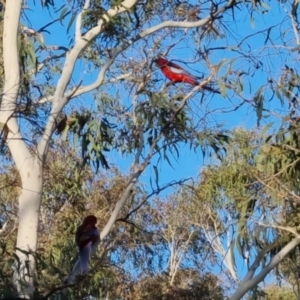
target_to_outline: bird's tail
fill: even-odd
[[[64,283],[65,284],[69,284],[74,282],[77,275],[82,274],[81,267],[81,260],[82,262],[81,256],[81,252],[80,250],[79,257],[73,266],[72,270],[69,275],[65,278]],[[96,251],[98,246],[100,242],[100,237],[98,240],[88,247],[90,247],[90,256]],[[83,267],[86,260],[84,257],[86,253],[83,253],[82,257],[83,259]],[[89,258],[87,261],[87,266],[88,264],[88,262]],[[86,252],[86,251],[87,250],[83,251]]]
[[[90,243],[81,249],[79,254],[80,264],[81,274],[82,274],[88,271],[89,257],[90,259],[91,251],[91,241]]]

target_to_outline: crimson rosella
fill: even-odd
[[[174,83],[180,83],[178,82],[188,83],[195,86],[201,84],[198,80],[199,78],[193,75],[186,70],[184,69],[180,66],[174,63],[169,61],[165,58],[161,56],[154,60],[154,62],[160,69],[165,76]],[[202,88],[207,90],[210,91],[219,93],[220,92],[214,90],[211,88],[207,86],[203,86]]]
[[[81,273],[85,273],[88,269],[88,264],[91,253],[92,246],[100,241],[100,238],[99,233],[96,227],[97,219],[94,215],[89,215],[84,219],[82,224],[78,227],[76,231],[75,238],[76,243],[79,248],[79,256]]]
[[[169,61],[163,57],[158,57],[158,58],[154,60],[154,62],[161,70],[164,75],[170,80],[174,83],[182,82],[191,84],[192,85],[199,85],[198,78],[195,76],[191,74],[180,66],[174,63]]]

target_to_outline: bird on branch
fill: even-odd
[[[167,78],[173,83],[187,83],[195,86],[200,85],[199,79],[201,79],[198,77],[193,75],[179,65],[167,60],[167,59],[161,56],[158,57],[158,58],[154,60],[154,63],[159,67],[161,71],[165,76]],[[203,89],[213,92],[219,93],[219,92],[207,86],[203,86]]]
[[[75,241],[77,245],[79,248],[79,256],[81,272],[82,274],[88,271],[88,265],[89,259],[91,255],[91,251],[94,244],[99,243],[100,239],[100,236],[98,231],[96,227],[97,219],[94,215],[90,215],[84,218],[83,223],[77,228],[75,235]]]

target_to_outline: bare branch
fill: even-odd
[[[126,216],[122,218],[122,222],[123,221],[126,220],[133,214],[141,208],[153,195],[157,195],[158,194],[166,189],[175,185],[180,185],[180,186],[187,181],[191,179],[192,178],[188,178],[177,181],[173,181],[168,183],[161,187],[156,189],[149,194],[140,204],[129,212],[128,212]],[[120,220],[119,218],[117,221]]]
[[[58,46],[52,46],[53,49],[56,48],[56,50],[64,50],[64,52],[60,54],[56,55],[53,55],[46,58],[40,63],[38,64],[37,69],[37,71],[34,67],[33,69],[29,71],[29,75],[31,76],[35,74],[37,72],[41,71],[46,65],[46,63],[52,60],[58,59],[63,57],[67,54],[65,53],[69,50],[67,48]],[[38,102],[42,104],[43,103],[50,101],[50,99],[54,99],[53,98],[52,96],[48,97],[45,97],[39,100]]]
[[[81,37],[81,31],[82,19],[82,15],[90,6],[90,0],[85,0],[85,3],[83,8],[77,17],[75,31],[75,41],[78,41]]]
[[[278,229],[289,232],[296,236],[298,235],[298,233],[296,229],[292,227],[288,226],[276,225],[271,224],[267,224],[259,222],[253,221],[256,223],[261,226],[271,228]]]
[[[252,278],[255,272],[259,266],[261,261],[267,253],[277,246],[277,241],[265,246],[257,255],[253,263],[249,269],[247,273],[241,282],[241,284],[245,283],[246,282]]]
[[[234,293],[228,298],[231,300],[238,300],[242,298],[247,292],[263,280],[269,272],[275,268],[288,254],[291,251],[297,246],[300,244],[300,235],[297,235],[293,240],[289,242],[286,246],[271,259],[270,263],[259,272],[254,278],[250,279],[251,274],[253,275],[256,269],[253,263],[253,269],[249,268],[251,269],[251,273],[249,276],[249,271],[248,273],[238,288],[235,293]],[[254,263],[258,262],[258,257],[259,256],[260,259],[263,257],[259,255],[263,255],[262,251],[257,257],[257,262],[256,259]],[[270,247],[271,249],[271,244]]]
[[[39,29],[38,28],[37,32],[41,32],[45,31],[46,28],[59,21],[61,21],[72,12],[69,12],[71,11],[67,12],[62,16],[48,23]]]

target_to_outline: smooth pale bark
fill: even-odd
[[[24,167],[27,171],[27,176],[22,176],[22,192],[19,198],[19,223],[17,239],[16,252],[19,260],[15,263],[14,281],[20,296],[28,298],[34,293],[34,276],[36,264],[34,256],[37,246],[39,217],[42,188],[42,165],[37,157],[33,157],[26,159],[26,163],[24,163]]]
[[[297,236],[284,247],[273,257],[268,265],[261,269],[261,270],[255,277],[251,277],[254,275],[255,271],[259,265],[257,264],[254,265],[254,269],[253,271],[251,267],[249,271],[250,275],[246,274],[245,278],[241,283],[237,290],[229,297],[229,300],[238,300],[242,298],[246,293],[252,289],[257,285],[264,280],[264,279],[269,273],[271,271],[287,256],[289,252],[293,250],[294,248],[300,244],[300,236]]]
[[[34,288],[34,282],[35,260],[32,254],[36,251],[38,230],[39,210],[41,200],[42,182],[42,163],[35,153],[30,152],[25,143],[20,132],[17,120],[14,115],[20,86],[20,81],[19,58],[17,44],[17,40],[22,3],[22,0],[16,0],[12,1],[7,1],[4,18],[3,43],[3,51],[5,79],[0,111],[0,122],[8,127],[8,131],[7,143],[21,178],[22,184],[22,190],[19,199],[19,221],[17,241],[17,249],[16,254],[18,258],[15,264],[14,283],[21,297],[28,298],[32,295]]]

